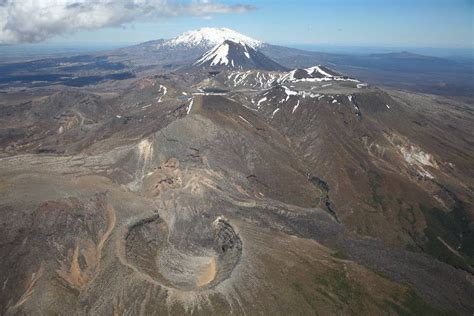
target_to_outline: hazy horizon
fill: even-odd
[[[453,57],[474,58],[474,49],[469,47],[461,48],[433,47],[385,46],[351,45],[319,44],[278,43],[268,43],[270,44],[283,46],[305,50],[326,53],[359,55],[382,53],[393,53],[406,51],[411,53],[429,56],[446,58]],[[44,42],[42,43],[4,44],[0,44],[0,56],[13,57],[19,53],[26,55],[44,54],[46,55],[67,54],[95,52],[126,47],[139,44],[144,42],[108,42],[104,43],[90,42]],[[153,40],[158,40],[162,38],[157,38]]]

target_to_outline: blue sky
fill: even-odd
[[[228,1],[215,1],[226,5],[249,4],[257,8],[246,13],[214,14],[198,17],[192,17],[185,14],[178,17],[163,17],[142,23],[139,18],[120,27],[106,27],[88,31],[71,31],[45,39],[47,43],[136,43],[161,38],[171,38],[185,31],[205,26],[228,27],[250,36],[270,43],[292,45],[333,45],[387,47],[429,47],[472,48],[474,35],[473,25],[474,13],[474,0],[302,0],[290,1],[286,0]]]
[[[205,26],[228,27],[264,41],[277,44],[320,44],[357,46],[436,47],[466,48],[473,45],[474,32],[473,27],[474,12],[472,0],[303,0],[295,1],[273,0],[259,0],[250,2],[258,9],[247,13],[223,15],[214,15],[210,18],[192,17],[164,18],[155,22],[127,24],[126,28],[108,28],[100,30],[80,32],[55,38],[54,41],[65,42],[71,41],[82,42],[138,42],[160,38],[171,38],[184,31]]]

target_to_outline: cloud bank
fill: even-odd
[[[207,0],[180,1],[164,0],[0,0],[0,43],[41,42],[53,36],[78,30],[91,30],[113,26],[120,26],[129,22],[150,20],[162,17],[185,16],[200,16],[204,17],[214,14],[244,13],[255,9],[250,5],[228,5]]]

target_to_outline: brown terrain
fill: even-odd
[[[377,88],[331,72],[324,81],[317,72],[305,79],[305,73],[250,70],[213,73],[187,69],[183,71],[80,88],[56,86],[4,93],[0,102],[0,315],[66,314],[119,315],[187,314],[286,315],[342,314],[365,315],[471,315],[474,311],[474,127],[474,104],[469,100]]]

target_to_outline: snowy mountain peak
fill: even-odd
[[[236,42],[243,43],[251,47],[256,48],[262,45],[262,42],[249,37],[227,28],[212,28],[207,27],[186,32],[177,37],[166,42],[162,45],[171,46],[204,47],[208,49],[220,44],[226,40],[230,40]]]
[[[212,49],[206,53],[199,59],[195,63],[195,65],[202,65],[208,62],[210,66],[222,65],[226,66],[230,65],[235,68],[235,63],[231,55],[230,57],[231,46],[241,45],[244,51],[244,54],[249,60],[250,56],[249,51],[250,47],[245,44],[241,43],[237,43],[231,40],[227,40],[219,45],[217,45]]]
[[[196,66],[206,68],[211,68],[241,69],[252,69],[275,70],[282,70],[286,69],[249,45],[240,41],[226,40],[202,55],[192,66]]]

